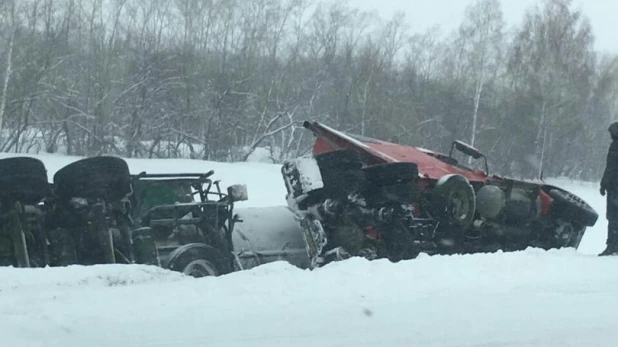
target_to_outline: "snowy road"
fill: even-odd
[[[416,260],[392,264],[385,261],[370,262],[354,259],[311,272],[298,269],[281,262],[217,278],[192,279],[161,269],[143,266],[109,266],[27,269],[0,268],[0,346],[20,347],[195,346],[292,346],[297,347],[312,346],[463,346],[467,347],[520,346],[618,346],[618,258],[600,258],[593,256],[603,248],[605,233],[604,202],[594,185],[558,181],[562,186],[575,192],[588,201],[602,215],[597,225],[588,231],[579,251],[550,251],[528,250],[524,252],[460,256],[422,256]],[[214,167],[223,184],[247,183],[251,200],[245,206],[282,205],[284,192],[277,166],[260,164],[218,164],[196,161],[150,161],[130,160],[131,170],[168,171],[203,171]],[[46,157],[45,161],[51,174],[68,160],[62,157]]]

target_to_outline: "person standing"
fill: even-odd
[[[608,128],[612,141],[609,147],[606,160],[606,165],[600,185],[600,192],[603,197],[607,194],[606,207],[606,217],[608,221],[606,248],[599,256],[614,255],[618,255],[618,122],[614,122]]]

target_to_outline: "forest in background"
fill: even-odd
[[[255,148],[271,148],[273,162],[308,153],[313,139],[302,127],[303,120],[315,120],[351,133],[448,152],[451,141],[458,139],[476,146],[488,156],[492,172],[530,178],[563,176],[596,181],[602,173],[609,140],[607,126],[618,117],[617,56],[602,55],[594,50],[594,35],[585,14],[577,11],[570,0],[543,0],[528,10],[518,27],[506,27],[499,0],[478,0],[468,8],[458,30],[443,34],[437,27],[422,33],[409,32],[402,14],[385,19],[338,1],[280,0],[3,0],[0,4],[0,152],[42,152],[92,156],[106,154],[146,158],[183,157],[221,161],[245,161]]]

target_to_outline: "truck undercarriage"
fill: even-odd
[[[370,259],[387,258],[393,261],[415,258],[419,253],[445,254],[524,250],[527,246],[547,249],[569,247],[577,248],[587,227],[595,224],[598,216],[590,206],[573,194],[554,186],[506,178],[468,170],[451,157],[427,151],[419,152],[415,161],[393,157],[403,147],[371,139],[359,140],[317,123],[305,122],[305,126],[317,136],[313,155],[288,161],[283,165],[282,172],[288,193],[288,205],[297,213],[313,267],[354,256],[362,256]],[[477,150],[457,141],[452,147],[477,159],[485,157]],[[435,168],[438,161],[447,169],[438,177],[426,168]],[[373,142],[383,147],[371,147]]]

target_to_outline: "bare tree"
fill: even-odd
[[[465,56],[467,68],[473,80],[474,90],[474,107],[472,113],[472,122],[470,140],[470,144],[474,147],[477,133],[478,115],[480,101],[486,81],[495,77],[502,61],[503,31],[504,22],[500,2],[497,0],[478,0],[467,8],[464,21],[459,28],[459,34],[465,43]]]
[[[8,28],[10,31],[10,35],[8,41],[6,55],[6,64],[2,87],[2,95],[0,99],[0,131],[4,130],[3,129],[5,110],[7,102],[7,92],[13,70],[12,60],[14,43],[17,29],[16,16],[16,5],[14,0],[10,0],[7,5],[9,9],[8,12]]]
[[[570,10],[571,0],[546,0],[543,9],[537,8],[527,14],[523,26],[515,41],[510,63],[511,73],[517,77],[517,83],[522,83],[535,100],[535,109],[536,135],[534,139],[537,176],[544,172],[546,160],[559,161],[566,157],[563,152],[573,140],[572,136],[578,136],[577,130],[587,122],[580,115],[586,113],[585,108],[591,93],[591,84],[594,74],[594,55],[592,47],[593,41],[590,25],[580,12]],[[562,124],[570,126],[560,129]]]

